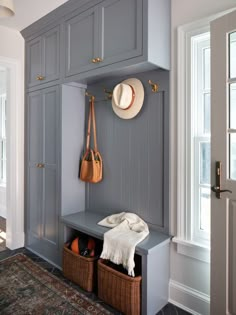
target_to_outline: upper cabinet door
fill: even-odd
[[[28,72],[27,75],[27,82],[29,86],[39,83],[38,77],[41,73],[42,57],[42,39],[41,37],[37,37],[26,44],[26,48],[27,60],[26,59]]]
[[[58,79],[60,74],[60,33],[59,26],[47,32],[43,37],[43,50],[42,54],[43,58],[42,67],[42,74],[45,78],[44,83],[46,80],[46,82]]]
[[[136,57],[142,54],[142,43],[143,39],[142,32],[142,0],[107,0],[98,5],[99,23],[99,32],[100,36],[99,41],[99,56],[96,56],[101,59],[100,64],[101,66],[114,63],[135,57]]]
[[[28,88],[42,83],[46,83],[50,81],[58,79],[60,75],[60,30],[59,25],[47,32],[43,35],[36,38],[28,42],[26,45],[27,60],[26,58],[28,72],[27,74],[27,78]]]
[[[91,9],[85,12],[66,21],[66,76],[70,76],[78,73],[87,71],[93,69],[94,65],[94,59],[98,52],[98,19],[96,7]]]

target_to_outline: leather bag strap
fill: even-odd
[[[94,150],[95,154],[98,152],[97,143],[96,128],[95,112],[94,105],[94,101],[93,99],[89,102],[91,102],[91,114],[92,118],[93,130],[94,146]]]
[[[92,101],[90,101],[89,104],[89,108],[88,123],[87,136],[86,147],[86,151],[89,151],[90,147],[90,139],[91,127],[91,123],[92,107]]]

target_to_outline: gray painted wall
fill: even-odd
[[[62,146],[61,155],[61,215],[65,215],[80,211],[85,211],[85,183],[78,179],[80,154],[81,150],[83,150],[84,141],[83,140],[84,136],[85,112],[85,90],[86,86],[71,84],[73,85],[62,85],[61,94],[61,100],[62,104],[61,109],[61,148]]]
[[[169,110],[169,76],[168,72],[159,70],[136,74],[135,77],[140,79],[144,85],[145,93],[145,100],[141,111],[136,117],[130,120],[121,119],[112,111],[111,101],[104,101],[105,95],[102,88],[112,89],[115,85],[128,77],[122,77],[107,81],[102,81],[98,83],[88,86],[88,91],[96,96],[96,115],[98,144],[99,150],[102,155],[104,164],[104,178],[102,182],[95,184],[88,184],[86,190],[86,209],[91,210],[97,210],[108,214],[116,212],[129,211],[136,213],[140,216],[155,228],[161,230],[168,232],[168,215],[169,211],[168,198],[168,170],[169,158],[168,154]],[[153,93],[148,82],[149,78],[160,85],[160,91],[157,93]]]

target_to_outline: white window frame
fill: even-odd
[[[187,174],[190,170],[186,155],[186,143],[190,140],[186,132],[188,127],[186,118],[187,118],[189,108],[187,105],[192,101],[188,99],[186,91],[190,90],[191,86],[191,79],[189,70],[191,67],[189,56],[191,56],[191,46],[186,44],[191,40],[191,37],[211,31],[210,30],[210,22],[213,20],[234,10],[233,8],[198,21],[179,27],[177,31],[177,95],[177,150],[176,154],[177,158],[177,185],[176,189],[177,199],[177,231],[176,235],[173,239],[173,242],[177,243],[177,252],[184,255],[209,263],[210,261],[210,246],[202,243],[195,242],[191,240],[191,209],[187,203],[186,190],[187,185],[191,185],[191,179],[187,179]],[[174,191],[171,191],[171,202],[173,203],[175,199],[174,195]],[[171,171],[171,178],[174,178],[175,171]],[[172,152],[175,146],[170,148]],[[173,129],[171,133],[173,135]]]
[[[200,178],[199,170],[200,160],[200,152],[199,148],[200,144],[206,142],[210,143],[210,134],[203,133],[203,124],[204,118],[203,109],[198,105],[203,105],[203,99],[206,94],[210,94],[210,87],[206,88],[202,82],[204,74],[203,55],[203,50],[210,47],[210,31],[197,35],[191,36],[191,42],[187,44],[191,46],[191,69],[189,69],[191,76],[191,90],[187,92],[187,98],[190,99],[191,108],[190,117],[187,118],[191,123],[191,127],[192,134],[190,139],[191,143],[187,144],[187,149],[192,151],[191,152],[187,159],[192,162],[191,169],[191,175],[194,175],[191,179],[191,189],[187,188],[187,194],[192,196],[190,205],[187,206],[191,208],[193,216],[191,222],[191,235],[188,235],[188,239],[210,248],[210,236],[209,232],[200,229],[201,212],[200,211],[200,198],[195,197],[199,194],[199,187],[208,188],[210,194],[210,185],[200,185]]]
[[[193,229],[192,224],[191,200],[187,196],[187,187],[192,187],[191,171],[190,158],[187,148],[191,147],[191,134],[188,132],[191,127],[191,106],[191,93],[187,93],[187,91],[191,91],[191,37],[210,32],[210,18],[202,21],[179,27],[177,35],[178,47],[177,74],[177,149],[178,147],[177,154],[177,236],[172,240],[177,243],[177,252],[205,262],[210,262],[210,242],[197,242],[192,240]]]

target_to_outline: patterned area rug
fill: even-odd
[[[9,314],[20,315],[42,315],[63,315],[81,314],[90,315],[94,314],[101,315],[110,315],[111,313],[103,308],[100,304],[92,301],[54,276],[31,261],[31,259],[22,254],[18,254],[1,261],[0,262],[0,314],[5,315]]]

